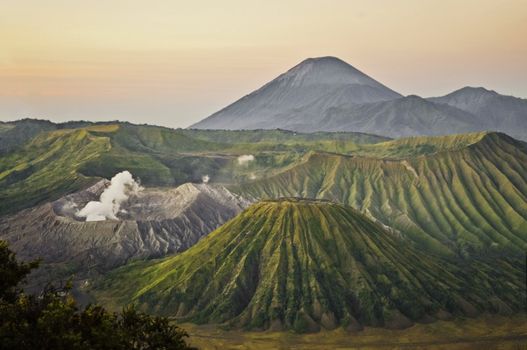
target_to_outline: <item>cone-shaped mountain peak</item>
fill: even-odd
[[[350,131],[376,134],[391,137],[400,137],[430,135],[443,135],[464,132],[474,132],[488,130],[504,132],[514,137],[526,140],[527,120],[527,100],[501,95],[494,91],[479,87],[466,87],[445,96],[425,99],[414,96],[404,97],[339,58],[328,56],[306,59],[260,88],[190,127],[200,129],[280,129],[304,132],[329,131]]]
[[[435,102],[448,104],[464,110],[469,109],[472,105],[484,102],[487,100],[501,96],[497,92],[481,87],[473,87],[467,86],[441,97],[433,98],[429,99]],[[471,112],[475,112],[472,109]]]
[[[406,327],[419,320],[447,317],[452,314],[473,314],[491,307],[490,298],[500,292],[484,286],[499,284],[491,266],[479,270],[466,267],[462,270],[457,265],[414,249],[411,244],[350,207],[325,201],[288,198],[257,203],[183,253],[158,261],[133,264],[112,272],[99,287],[98,298],[116,300],[123,304],[134,303],[150,312],[173,316],[198,323],[224,323],[233,327],[249,329],[290,329],[301,332],[340,327],[350,330],[360,329],[364,325],[383,326],[391,328]],[[504,308],[518,308],[521,301],[508,291],[496,297]],[[523,287],[520,283],[511,288],[519,292]]]
[[[303,61],[279,77],[278,80],[283,81],[287,81],[293,86],[328,84],[358,84],[376,87],[384,87],[376,81],[347,63],[336,57],[327,56],[325,57],[309,58]]]
[[[334,57],[322,57],[318,58],[308,58],[255,91],[207,118],[193,125],[192,128],[205,129],[271,129],[278,128],[296,130],[298,125],[306,125],[315,124],[321,120],[328,109],[348,105],[384,101],[401,97],[401,95],[381,84],[342,60]]]

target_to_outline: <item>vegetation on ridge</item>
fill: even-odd
[[[432,252],[444,255],[456,255],[461,257],[500,254],[522,256],[527,246],[527,148],[525,144],[502,134],[486,133],[472,136],[464,135],[469,141],[479,138],[477,142],[464,142],[468,146],[460,148],[458,137],[429,138],[429,142],[438,141],[445,147],[455,146],[455,150],[446,150],[427,155],[402,159],[384,159],[315,153],[306,156],[303,162],[273,176],[237,186],[231,186],[233,191],[256,198],[274,198],[286,196],[327,199],[349,205],[398,231],[406,237]],[[388,142],[389,145],[416,141],[414,138]],[[442,141],[446,140],[455,141],[447,146]]]
[[[64,194],[86,186],[95,181],[82,176],[79,172],[79,168],[84,164],[108,151],[111,147],[109,137],[96,136],[88,129],[74,129],[53,131],[48,134],[41,134],[19,150],[0,157],[0,215],[7,212],[13,212],[22,208],[33,206],[44,200],[54,200]]]
[[[494,260],[490,263],[477,259],[461,263],[423,252],[396,235],[387,231],[352,208],[330,202],[299,199],[282,199],[257,203],[206,237],[184,253],[158,260],[132,263],[109,273],[95,288],[94,292],[99,302],[121,305],[132,303],[146,311],[199,323],[221,323],[245,329],[290,329],[301,332],[340,327],[355,331],[365,325],[399,328],[410,326],[412,322],[446,318],[456,315],[473,315],[484,311],[510,313],[524,308],[523,287],[525,270],[521,262],[504,258]]]
[[[204,175],[208,175],[216,182],[235,182],[271,173],[292,164],[308,151],[317,150],[348,152],[357,148],[356,143],[385,141],[385,138],[369,135],[350,133],[334,133],[300,134],[277,130],[261,131],[241,131],[237,132],[180,130],[149,126],[141,126],[124,123],[74,123],[62,124],[33,120],[24,120],[18,122],[1,124],[0,142],[11,151],[4,154],[0,151],[0,215],[32,206],[44,200],[52,200],[93,183],[99,177],[110,178],[117,172],[128,170],[148,186],[173,186],[188,182],[200,182]],[[255,161],[240,167],[237,157],[248,152],[255,155]]]
[[[122,313],[112,313],[100,306],[92,305],[83,310],[79,310],[77,305],[68,292],[68,288],[63,289],[47,288],[38,295],[27,295],[21,291],[20,285],[32,269],[37,267],[38,263],[19,263],[4,241],[0,241],[0,270],[2,274],[0,285],[0,350],[51,349],[92,350],[102,349],[127,350],[131,349],[142,350],[171,349],[176,350],[193,349],[186,344],[187,333],[171,323],[167,318],[152,317],[137,311],[133,308],[125,308]]]

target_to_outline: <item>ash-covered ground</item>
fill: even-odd
[[[40,283],[51,282],[68,278],[82,279],[97,275],[134,259],[143,259],[159,257],[186,250],[202,238],[249,206],[251,202],[231,192],[220,185],[187,183],[174,188],[144,188],[127,195],[107,218],[90,221],[85,217],[79,216],[79,212],[91,202],[101,202],[103,193],[111,186],[110,180],[101,180],[89,188],[66,196],[58,200],[21,211],[16,214],[0,218],[0,239],[7,240],[20,258],[27,260],[42,259],[42,267],[33,280]]]

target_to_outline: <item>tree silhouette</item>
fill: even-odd
[[[23,263],[16,260],[16,256],[9,248],[6,242],[0,241],[0,350],[36,349],[73,350],[111,350],[131,349],[136,350],[180,350],[195,349],[187,345],[185,340],[188,336],[186,332],[170,322],[167,318],[151,316],[138,311],[132,307],[124,308],[121,313],[110,312],[101,306],[90,305],[81,311],[70,293],[71,285],[60,288],[49,286],[38,295],[29,295],[24,293],[20,286],[32,269],[38,267],[38,262]]]

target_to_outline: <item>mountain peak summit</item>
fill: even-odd
[[[351,65],[339,58],[334,56],[323,56],[319,57],[313,57],[307,58],[300,62],[296,67],[304,65],[340,65],[348,67],[352,67]]]
[[[346,62],[337,57],[333,56],[320,56],[318,57],[311,57],[307,58],[300,63],[301,64],[305,62],[312,62],[310,61],[317,62],[337,62],[345,64],[347,64]]]
[[[318,85],[324,84],[337,85],[362,85],[380,88],[384,86],[344,61],[336,57],[330,56],[323,56],[325,57],[307,58],[280,76],[277,80],[284,81],[292,81],[293,86],[317,84]]]
[[[401,95],[378,82],[342,60],[331,56],[326,56],[306,59],[257,90],[201,121],[190,127],[201,129],[273,129],[278,128],[294,130],[298,129],[298,125],[308,125],[315,124],[321,120],[329,109],[349,105],[385,101],[401,97]]]
[[[455,91],[448,95],[461,94],[487,95],[492,95],[494,96],[499,94],[496,91],[487,89],[483,87],[478,87],[466,86],[462,88]]]

